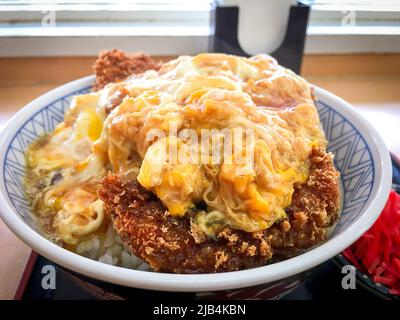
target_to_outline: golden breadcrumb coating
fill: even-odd
[[[188,218],[178,218],[170,216],[164,205],[150,192],[146,190],[135,180],[128,181],[117,175],[109,174],[104,180],[99,195],[104,202],[106,212],[111,215],[115,228],[124,242],[128,244],[133,254],[139,256],[151,265],[156,271],[179,273],[204,273],[233,271],[261,266],[273,261],[289,257],[326,239],[328,228],[338,220],[339,196],[338,174],[333,165],[332,155],[321,149],[314,148],[310,157],[310,175],[304,185],[296,186],[291,205],[287,210],[288,218],[276,223],[267,230],[253,233],[225,228],[217,235],[216,239],[206,239],[199,234],[198,230],[194,230]]]
[[[131,54],[115,49],[109,51],[105,50],[101,51],[93,66],[93,69],[96,75],[96,81],[93,87],[95,91],[102,89],[107,84],[113,82],[118,82],[134,74],[139,74],[151,69],[157,70],[160,68],[160,64],[152,59],[149,55],[139,52]]]

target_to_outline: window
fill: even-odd
[[[51,0],[47,1],[29,0],[31,1],[5,0],[0,3],[0,36],[81,36],[104,35],[172,35],[179,34],[200,35],[209,34],[210,6],[210,0],[191,1],[177,0],[160,0],[156,1],[144,0],[135,1],[111,0],[93,0],[79,1],[75,0],[61,1]]]
[[[163,54],[167,55],[186,54],[206,50],[210,31],[210,0],[187,1],[183,0],[88,0],[84,1],[70,0],[59,1],[53,0],[45,1],[41,0],[6,0],[0,2],[0,56],[71,55],[95,55],[100,49],[117,47],[129,51],[143,50],[151,54]]]
[[[2,0],[0,6],[0,56],[19,55],[81,55],[94,54],[102,48],[118,47],[127,50],[143,50],[153,54],[164,54],[168,55],[187,54],[207,50],[209,36],[211,32],[210,23],[212,0],[88,0],[84,1],[72,0]],[[301,0],[312,7],[309,24],[306,52],[371,52],[375,51],[400,52],[400,2],[396,0]],[[235,3],[249,0],[218,0],[218,2]]]
[[[397,0],[382,0],[378,1],[372,0],[309,0],[311,1],[304,1],[312,6],[309,25],[307,33],[308,35],[306,46],[306,52],[324,53],[371,52],[400,52],[400,2]]]
[[[321,0],[308,1],[312,6],[312,11],[310,21],[309,34],[367,34],[372,34],[389,35],[393,34],[400,35],[400,2],[393,0],[383,0],[379,1],[365,0],[337,0],[335,1]]]

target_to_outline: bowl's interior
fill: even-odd
[[[341,217],[332,235],[333,237],[349,226],[353,221],[359,217],[370,196],[374,181],[374,164],[371,152],[362,135],[350,121],[323,100],[318,100],[317,105],[322,125],[328,141],[328,150],[334,153],[335,166],[340,171],[343,196]],[[29,201],[26,197],[23,182],[25,170],[25,152],[27,147],[38,138],[53,131],[56,125],[62,121],[65,112],[69,107],[69,103],[74,95],[90,92],[90,86],[85,86],[80,89],[58,97],[40,109],[35,114],[31,114],[16,132],[12,139],[5,156],[4,167],[4,182],[8,197],[18,215],[32,228],[38,231],[38,226],[32,215]]]
[[[6,152],[3,170],[4,182],[5,188],[9,199],[17,213],[32,229],[39,232],[39,227],[36,220],[32,214],[31,205],[26,195],[24,183],[24,178],[26,166],[26,159],[25,157],[26,151],[30,144],[35,141],[40,137],[44,136],[52,132],[59,123],[63,121],[65,112],[70,106],[73,96],[90,92],[90,85],[64,96],[61,96],[41,108],[35,113],[30,115],[17,130],[10,143]]]
[[[368,201],[373,189],[374,179],[374,161],[370,150],[363,136],[351,122],[331,106],[323,101],[317,101],[316,105],[319,113],[320,119],[328,141],[328,150],[334,154],[334,163],[341,176],[342,198],[342,209],[340,219],[332,235],[336,235],[349,226],[359,217],[362,212],[365,205]]]

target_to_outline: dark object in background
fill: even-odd
[[[296,6],[291,6],[289,16],[285,37],[280,47],[270,54],[277,59],[280,64],[290,69],[299,74],[301,67],[303,54],[310,7],[299,2]],[[245,56],[250,56],[241,47],[238,40],[239,14],[240,8],[235,6],[227,7],[223,7],[216,5],[214,9],[212,20],[214,34],[211,40],[210,51]]]

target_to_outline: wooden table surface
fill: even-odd
[[[338,95],[354,105],[360,112],[381,134],[390,150],[400,159],[400,55],[346,55],[344,56],[306,56],[302,72],[303,76],[312,83],[328,90]],[[80,58],[43,58],[21,59],[0,59],[0,129],[13,114],[31,100],[53,88],[63,83],[91,73],[91,64],[94,57],[84,57]],[[12,234],[0,219],[0,252],[2,257],[0,261],[0,299],[12,299],[19,282],[30,252],[29,248]]]

